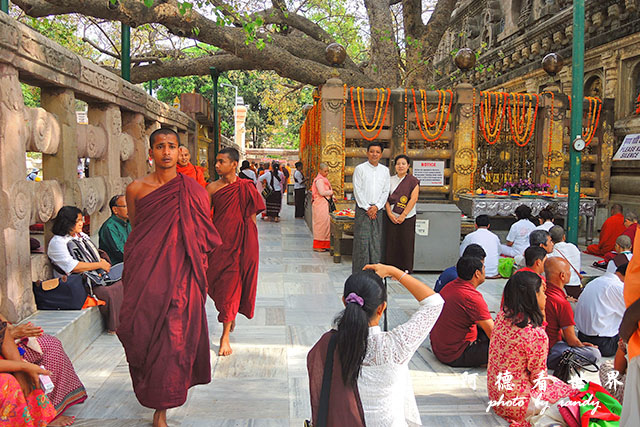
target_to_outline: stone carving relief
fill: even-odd
[[[106,196],[107,190],[104,178],[102,177],[94,177],[90,178],[79,179],[74,190],[75,195],[74,200],[80,200],[80,207],[86,214],[91,215],[104,207],[107,198]]]
[[[6,15],[2,15],[0,18],[0,46],[14,47],[18,45],[18,29],[13,25],[12,18]]]
[[[477,159],[477,155],[476,151],[470,148],[463,148],[456,151],[454,162],[454,168],[456,172],[462,175],[469,175],[475,172],[477,164],[476,159]]]
[[[55,217],[55,216],[64,203],[62,189],[58,181],[52,180],[48,180],[40,182],[34,183],[35,188],[32,207],[31,223],[44,223]]]
[[[53,154],[57,153],[61,133],[60,126],[54,115],[41,108],[26,108],[26,115],[28,130],[27,151],[39,152],[46,154]]]
[[[134,142],[132,136],[125,133],[121,133],[120,136],[120,161],[126,161],[130,159],[134,152]]]
[[[108,92],[115,95],[119,93],[120,82],[118,78],[108,71],[102,69],[86,60],[82,60],[80,79],[82,82],[106,92]]]
[[[79,69],[79,61],[78,56],[59,45],[49,40],[45,37],[30,29],[25,28],[21,35],[19,51],[20,53],[52,68],[58,72],[69,75],[77,76]]]
[[[87,157],[95,159],[103,158],[107,151],[107,135],[105,130],[101,127],[90,125],[79,125],[76,127],[78,150],[78,157]]]
[[[330,172],[337,172],[341,171],[341,166],[343,157],[342,148],[342,140],[341,135],[337,128],[334,128],[330,130],[326,137],[325,145],[322,151],[322,161],[328,164]]]
[[[0,64],[0,78],[3,82],[0,86],[0,102],[8,109],[13,112],[18,112],[24,108],[23,98],[20,83],[18,79],[18,74],[16,69],[8,65]]]
[[[141,89],[125,82],[122,86],[122,98],[140,105],[145,105],[146,101],[147,94]]]
[[[11,222],[10,227],[15,229],[19,229],[28,227],[31,216],[32,199],[34,190],[34,182],[24,180],[20,180],[13,184],[10,191],[8,199],[9,202]]]
[[[31,282],[43,281],[47,280],[53,277],[53,272],[51,264],[46,254],[32,254],[31,257]]]

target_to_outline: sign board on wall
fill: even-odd
[[[444,161],[420,160],[413,162],[413,174],[420,182],[421,186],[444,186]]]
[[[612,160],[640,160],[640,134],[630,134],[625,136],[625,138],[622,144],[614,156]]]

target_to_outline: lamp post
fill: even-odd
[[[236,108],[238,105],[238,86],[231,84],[225,83],[221,83],[220,86],[225,87],[231,87],[235,88],[235,93],[234,104]],[[234,136],[236,131],[235,126],[235,111],[236,109],[234,107]]]
[[[130,71],[131,67],[130,50],[130,26],[123,24],[121,26],[121,76],[125,81],[130,81]]]
[[[572,89],[571,96],[572,100],[571,119],[571,141],[578,140],[582,133],[583,99],[584,61],[585,0],[573,0],[573,39],[572,62]],[[575,149],[575,144],[571,144],[570,151],[570,163],[569,180],[567,241],[576,244],[578,240],[578,222],[579,216],[581,165],[581,152]]]
[[[215,67],[210,67],[210,73],[213,84],[213,97],[212,101],[213,107],[213,116],[214,125],[213,123],[214,135],[213,141],[214,146],[213,153],[213,157],[209,152],[208,158],[210,177],[212,174],[217,181],[219,177],[215,169],[215,164],[219,147],[219,130],[218,97],[218,85],[219,73]]]

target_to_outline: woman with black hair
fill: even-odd
[[[530,234],[536,227],[531,217],[531,209],[525,205],[521,205],[516,208],[515,213],[517,220],[511,227],[506,238],[506,244],[501,246],[501,251],[503,255],[511,257],[523,256],[526,248],[530,246],[529,237]]]
[[[390,177],[390,194],[385,205],[386,217],[386,243],[385,262],[408,272],[413,273],[415,237],[416,211],[415,206],[418,200],[420,181],[409,172],[411,162],[408,156],[401,154],[396,157],[394,161],[396,175]]]
[[[266,204],[266,217],[262,217],[268,221],[280,222],[279,216],[282,203],[282,193],[284,186],[285,179],[284,175],[280,170],[280,166],[278,162],[272,162],[271,169],[259,177],[259,180],[265,187],[267,183],[273,191],[270,194],[265,200]]]
[[[571,396],[576,390],[557,378],[547,375],[548,338],[543,325],[546,300],[542,279],[536,273],[521,271],[512,276],[506,284],[503,293],[503,307],[496,319],[490,343],[487,373],[487,382],[490,405],[496,413],[514,425],[529,426],[531,417],[538,415],[542,409],[564,397]]]
[[[539,224],[536,229],[544,230],[548,232],[554,225],[554,215],[552,210],[548,206],[539,212],[538,219]]]
[[[50,240],[47,253],[52,263],[67,276],[73,273],[81,273],[98,270],[109,272],[111,265],[108,260],[102,258],[96,247],[87,234],[82,232],[84,220],[81,210],[73,206],[63,206],[55,218],[52,230],[54,237]],[[96,297],[107,304],[99,307],[101,312],[106,321],[108,332],[114,335],[119,323],[119,315],[123,297],[123,288],[121,280],[107,286],[92,286],[92,290]],[[76,258],[78,251],[87,254],[88,259],[93,259],[93,262],[81,261]],[[54,269],[54,276],[60,277],[64,275]]]
[[[324,334],[308,354],[307,364],[310,381],[311,404],[314,424],[318,420],[323,371],[330,340],[335,340],[336,346],[334,357],[327,427],[350,426],[395,427],[421,424],[409,374],[408,363],[419,346],[427,336],[438,318],[445,301],[429,287],[396,267],[379,264],[365,266],[365,271],[353,273],[346,281],[342,298],[345,308],[335,319],[336,329]],[[399,282],[419,301],[420,307],[407,322],[388,332],[383,332],[378,325],[386,306],[387,295],[382,278],[391,277]]]

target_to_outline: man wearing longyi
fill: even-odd
[[[211,375],[208,330],[205,306],[207,291],[206,273],[209,253],[220,244],[221,240],[209,217],[209,197],[207,191],[192,178],[177,173],[178,136],[172,129],[158,129],[150,135],[150,155],[154,161],[156,171],[128,185],[126,195],[132,230],[125,246],[123,279],[124,297],[117,334],[124,347],[136,396],[142,405],[156,410],[153,419],[153,427],[167,427],[166,410],[184,404],[189,388],[195,385],[210,383]]]

